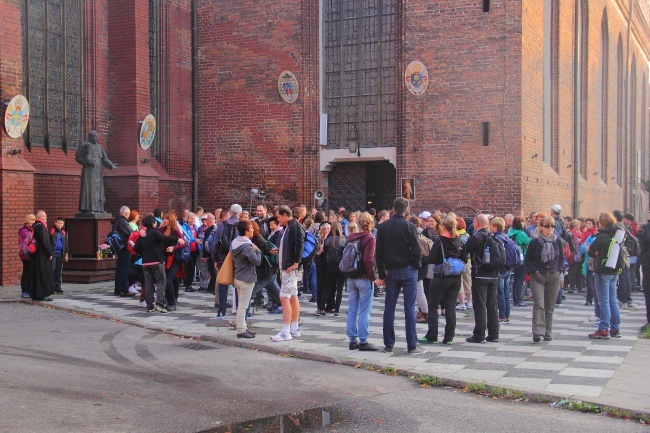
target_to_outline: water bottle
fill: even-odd
[[[487,245],[484,251],[483,262],[485,264],[489,264],[490,262],[490,247],[488,246]]]

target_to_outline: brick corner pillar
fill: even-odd
[[[22,265],[18,255],[18,230],[23,226],[25,214],[34,213],[34,167],[23,157],[27,151],[23,143],[23,137],[15,138],[8,137],[4,127],[5,102],[9,102],[15,95],[22,94],[23,87],[21,24],[21,2],[17,0],[0,0],[0,10],[2,10],[2,26],[0,26],[0,83],[0,110],[3,119],[0,125],[0,219],[1,223],[0,252],[0,285],[19,284],[22,269]],[[21,151],[21,154],[10,154],[11,150]]]
[[[139,137],[140,123],[150,111],[149,38],[149,27],[142,24],[149,22],[149,2],[126,0],[111,0],[108,4],[109,94],[113,96],[110,101],[110,111],[112,119],[108,133],[107,152],[110,159],[119,165],[118,169],[105,172],[106,211],[118,214],[120,206],[126,205],[141,212],[153,210],[158,201],[158,173],[149,161],[155,162],[150,151],[141,149],[139,145]]]

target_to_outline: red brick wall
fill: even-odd
[[[267,201],[295,203],[313,194],[317,184],[317,133],[318,129],[317,90],[317,63],[316,44],[318,11],[316,2],[266,2],[262,8],[258,3],[229,0],[219,2],[199,1],[198,17],[199,39],[199,79],[200,163],[201,183],[199,197],[200,204],[209,209],[228,205],[234,201],[248,204],[251,187],[262,187],[267,193]],[[300,97],[292,104],[283,103],[278,92],[277,83],[280,72],[290,69],[296,76],[300,86]]]
[[[405,68],[413,60],[421,60],[428,69],[430,81],[427,93],[416,97],[405,90],[403,144],[398,150],[398,162],[401,158],[406,165],[397,167],[398,194],[400,178],[416,178],[417,199],[412,206],[415,210],[471,208],[477,210],[508,212],[520,209],[520,189],[510,186],[519,184],[520,176],[520,77],[521,37],[520,32],[521,1],[491,1],[490,13],[483,12],[482,2],[474,0],[439,1],[407,0],[403,2],[403,58],[399,76],[402,83]],[[490,145],[483,147],[481,122],[490,122]]]

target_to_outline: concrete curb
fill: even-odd
[[[228,346],[242,348],[279,355],[289,355],[299,359],[336,364],[380,372],[387,367],[376,363],[361,362],[338,357],[319,354],[301,350],[288,350],[281,348],[276,348],[242,339],[201,334],[196,336],[191,333],[179,333],[157,326],[148,326],[136,321],[122,318],[103,313],[90,312],[80,309],[60,306],[46,302],[19,298],[15,300],[2,300],[0,303],[17,302],[54,309],[93,318],[99,318],[138,327],[149,330],[181,337],[207,341]],[[571,396],[547,392],[533,391],[524,389],[503,387],[476,382],[463,381],[442,376],[434,376],[441,381],[439,386],[460,389],[464,389],[473,385],[484,385],[486,392],[495,388],[501,388],[504,393],[519,393],[525,401],[540,404],[547,404],[561,400],[568,400],[579,401]],[[580,398],[581,402],[600,407],[605,412],[609,409],[629,415],[629,419],[650,422],[650,411],[640,411],[609,405],[605,405]],[[395,369],[395,374],[415,380],[424,377],[432,376],[406,369]]]

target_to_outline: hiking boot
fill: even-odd
[[[613,338],[621,338],[620,330],[617,330],[611,329],[609,332],[610,337]]]
[[[362,343],[358,345],[359,347],[359,351],[378,351],[379,349],[370,343]]]
[[[593,333],[588,335],[590,339],[609,339],[610,337],[610,335],[607,330],[597,330],[597,331]]]

